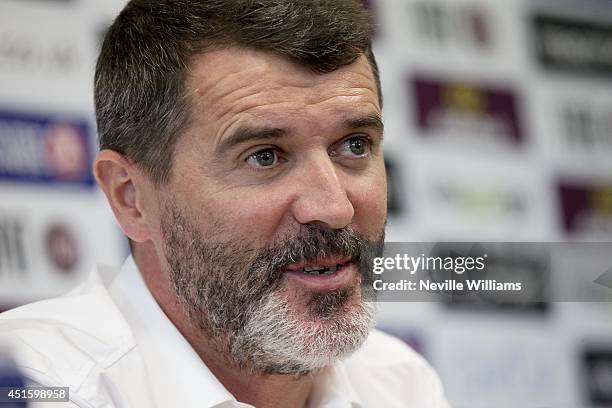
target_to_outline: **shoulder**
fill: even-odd
[[[64,296],[32,303],[0,314],[0,346],[6,348],[16,361],[19,368],[28,379],[36,383],[47,386],[68,386],[72,391],[80,388],[93,373],[101,371],[111,366],[136,346],[130,330],[102,282],[93,279]]]
[[[404,406],[444,408],[448,407],[438,375],[423,357],[399,339],[378,330],[373,330],[363,347],[344,362],[348,377],[356,389],[364,390],[362,398],[370,398],[374,395],[377,400],[384,399],[386,406]]]
[[[404,342],[398,338],[376,329],[374,329],[362,347],[353,357],[359,359],[362,364],[378,366],[382,366],[402,364],[421,365],[425,363],[424,359]]]

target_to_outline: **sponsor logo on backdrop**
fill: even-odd
[[[558,186],[563,228],[569,234],[579,233],[612,234],[612,183],[605,185],[561,181]]]
[[[585,393],[590,402],[594,404],[612,404],[612,348],[606,349],[590,349],[584,352],[584,365],[586,376],[584,382],[585,388]]]
[[[612,78],[612,22],[605,23],[571,18],[542,15],[535,15],[532,20],[534,31],[536,52],[538,60],[543,67],[548,69],[586,75],[601,75],[608,78]]]
[[[26,230],[23,219],[18,217],[4,215],[0,215],[0,276],[8,277],[18,279],[26,276],[30,268],[30,257],[27,252],[26,237]]]
[[[0,281],[26,281],[33,276],[39,276],[40,272],[49,273],[58,273],[65,276],[72,276],[77,272],[81,252],[75,232],[65,222],[48,220],[39,225],[38,223],[27,222],[28,216],[23,214],[2,213],[0,217]]]
[[[73,232],[67,226],[60,223],[56,223],[49,226],[46,232],[45,240],[47,256],[57,271],[64,273],[69,274],[75,271],[79,258],[79,251],[76,238]]]
[[[567,148],[573,151],[580,151],[592,153],[604,152],[609,153],[612,149],[612,106],[607,106],[603,108],[600,106],[575,103],[569,103],[560,109],[561,122],[564,130],[565,144]]]
[[[88,186],[93,186],[93,178],[90,171],[91,155],[89,140],[89,125],[84,121],[69,121],[48,116],[0,111],[0,180],[11,180],[21,182],[48,183],[63,183]]]
[[[68,77],[76,71],[80,60],[77,49],[74,43],[67,41],[41,42],[45,38],[35,37],[28,32],[22,32],[6,31],[0,29],[0,70],[15,72],[40,72],[51,73]]]
[[[454,45],[482,50],[490,49],[492,42],[492,28],[489,22],[489,17],[483,8],[475,5],[443,3],[429,0],[427,1],[418,1],[410,5],[410,11],[413,16],[413,22],[410,26],[415,28],[419,37],[424,40],[437,45]]]
[[[524,193],[499,186],[495,188],[482,186],[476,183],[472,185],[463,185],[444,181],[432,183],[431,189],[434,201],[444,207],[448,207],[456,210],[465,215],[476,215],[484,219],[488,216],[503,217],[511,217],[515,219],[524,218],[529,208],[529,203],[527,198]]]
[[[412,79],[410,85],[414,96],[416,108],[416,126],[426,135],[452,134],[456,138],[460,137],[475,142],[489,143],[496,141],[505,145],[517,145],[521,143],[524,137],[517,106],[517,98],[511,89],[498,88],[487,86],[418,76]]]

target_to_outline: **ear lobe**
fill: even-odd
[[[98,184],[105,194],[114,214],[124,233],[132,240],[138,242],[143,242],[149,239],[149,231],[144,219],[141,196],[145,193],[140,189],[143,187],[139,175],[139,169],[124,156],[114,150],[101,150],[94,161],[93,172]]]

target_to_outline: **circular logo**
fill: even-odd
[[[78,127],[68,124],[55,124],[48,128],[45,139],[45,144],[46,159],[52,173],[61,179],[73,180],[85,177],[88,171],[87,154],[87,150],[82,132]]]
[[[46,247],[48,257],[57,269],[65,273],[72,273],[77,265],[79,258],[79,252],[77,242],[73,233],[68,228],[63,225],[55,224],[48,229],[46,236]]]

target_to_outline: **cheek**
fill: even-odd
[[[255,191],[250,189],[246,191],[234,192],[207,198],[202,206],[201,216],[213,230],[211,232],[221,235],[217,238],[223,239],[232,238],[246,239],[257,243],[266,242],[274,236],[287,210],[288,205],[282,197],[278,197],[273,191]]]
[[[381,177],[380,175],[353,183],[353,187],[349,192],[349,197],[353,205],[355,212],[355,222],[360,230],[370,239],[374,239],[378,238],[383,229],[387,214],[387,196],[386,179],[383,172]]]

